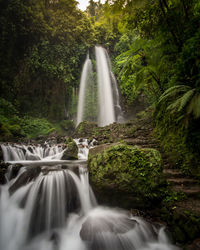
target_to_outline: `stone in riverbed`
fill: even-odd
[[[68,138],[66,141],[66,147],[67,147],[61,159],[62,160],[77,160],[78,158],[78,148],[76,144],[73,140],[72,138]]]
[[[16,190],[35,179],[38,177],[41,171],[41,167],[37,166],[32,166],[34,167],[27,167],[27,170],[22,173],[15,181],[10,187],[9,190],[10,194],[13,194]]]
[[[96,234],[104,233],[107,232],[111,232],[117,234],[123,234],[134,228],[137,223],[137,221],[130,219],[127,217],[117,218],[117,224],[116,222],[116,218],[104,218],[104,215],[101,216],[92,218],[93,217],[89,217],[83,224],[80,233],[81,239],[85,241],[92,241],[94,238]]]

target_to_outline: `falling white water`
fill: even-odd
[[[16,144],[12,145],[7,145],[1,144],[3,145],[0,145],[2,149],[4,160],[5,162],[12,161],[24,161],[31,160],[29,161],[46,160],[44,161],[53,160],[60,160],[65,150],[66,149],[62,147],[64,146],[58,145],[50,146],[47,144],[43,145],[45,146],[37,145],[39,146],[31,145],[20,145]]]
[[[83,160],[87,160],[88,158],[89,148],[93,147],[88,143],[88,139],[74,139],[74,140],[78,147],[78,159]]]
[[[98,125],[103,127],[104,126],[111,124],[116,121],[115,113],[114,108],[114,102],[112,89],[112,85],[110,76],[110,72],[108,62],[106,57],[106,53],[105,49],[99,46],[96,46],[95,49],[96,58],[97,66],[98,87],[99,97],[99,106]]]
[[[88,171],[86,164],[80,166],[78,161],[71,161],[72,166],[71,170],[61,168],[63,161],[57,160],[56,165],[59,161],[61,165],[48,166],[46,161],[39,160],[44,164],[39,175],[30,179],[30,168],[34,169],[36,167],[25,160],[29,166],[21,168],[15,179],[11,179],[8,183],[0,187],[0,250],[113,250],[178,250],[178,248],[170,243],[163,227],[154,226],[140,218],[131,216],[127,211],[103,207],[98,206],[95,197],[89,184]],[[79,158],[87,158],[89,148],[93,146],[95,140],[89,143],[87,139],[77,139],[76,142],[79,147]],[[18,153],[18,148],[11,148],[15,153],[23,158],[25,154]],[[49,152],[57,152],[50,148]],[[27,181],[23,178],[27,176]],[[76,170],[78,166],[78,173]]]
[[[113,72],[112,73],[111,61],[109,56],[107,50],[105,50],[108,63],[109,67],[111,80],[112,84],[114,100],[114,107],[115,111],[116,119],[118,123],[123,123],[124,121],[123,113],[122,108],[120,102],[120,93],[117,81],[115,76]]]
[[[84,63],[84,64],[81,76],[80,85],[78,101],[78,105],[77,116],[76,126],[78,126],[79,123],[83,121],[84,110],[85,108],[86,94],[86,90],[88,78],[88,75],[91,74],[92,70],[92,64],[90,59],[89,58],[89,54],[87,54],[87,57]]]

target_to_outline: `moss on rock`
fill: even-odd
[[[134,137],[134,135],[138,128],[134,124],[129,122],[130,123],[122,124],[114,123],[104,127],[98,127],[96,123],[85,121],[79,124],[74,133],[73,136],[75,138],[81,137],[82,138],[93,138],[97,139],[98,143],[98,144],[102,144],[109,143],[117,142],[128,137]]]
[[[187,210],[183,211],[179,208],[175,206],[173,207],[161,207],[163,208],[157,210],[157,216],[159,216],[162,220],[166,222],[169,228],[172,235],[173,239],[180,243],[184,243],[191,242],[198,237],[199,237],[200,227],[200,219],[199,214],[195,214],[190,211]]]
[[[76,129],[74,134],[73,137],[85,137],[83,138],[93,135],[94,132],[97,127],[97,124],[96,124],[92,122],[84,121],[80,123]]]
[[[138,207],[143,208],[155,205],[159,203],[164,198],[165,190],[167,185],[162,173],[162,161],[160,153],[154,149],[142,149],[136,146],[129,146],[125,144],[119,144],[104,150],[102,153],[98,153],[93,155],[89,155],[89,166],[90,180],[95,190],[101,199],[101,197],[110,203],[118,206],[120,201],[123,203],[120,206],[127,208],[132,207]]]
[[[62,160],[77,160],[78,158],[78,148],[76,144],[72,138],[70,136],[66,141],[66,147],[67,147],[64,153],[63,152]]]

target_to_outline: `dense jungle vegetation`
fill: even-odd
[[[200,45],[200,0],[107,0],[104,4],[90,0],[90,4],[84,13],[77,8],[77,2],[73,0],[0,0],[0,122],[0,135],[2,140],[8,140],[16,136],[33,137],[42,134],[47,134],[58,128],[58,124],[65,128],[73,125],[71,121],[76,111],[76,103],[81,67],[88,49],[92,49],[95,44],[101,44],[107,48],[112,59],[113,69],[117,77],[126,107],[133,105],[139,96],[145,96],[146,102],[154,109],[155,135],[161,139],[166,150],[170,151],[177,162],[185,171],[197,173],[199,163],[200,141]]]

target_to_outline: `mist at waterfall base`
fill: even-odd
[[[89,184],[87,164],[87,159],[89,148],[93,146],[93,142],[88,143],[88,140],[81,140],[77,139],[76,142],[79,148],[79,161],[64,161],[60,160],[63,150],[57,146],[37,146],[3,145],[2,147],[4,158],[8,162],[16,163],[21,161],[23,165],[17,173],[14,165],[10,165],[7,175],[7,184],[0,186],[0,250],[172,250],[179,249],[170,243],[166,235],[164,227],[152,225],[146,222],[142,218],[132,216],[126,211],[120,209],[104,207],[99,206]],[[27,160],[34,155],[36,160]],[[39,167],[41,171],[32,171],[38,169]],[[32,163],[37,162],[37,167]],[[35,175],[31,177],[30,172]],[[51,167],[50,161],[54,164]]]
[[[120,103],[120,98],[118,86],[116,79],[111,69],[110,59],[107,52],[104,48],[100,46],[96,46],[95,49],[96,67],[97,83],[95,79],[91,61],[88,54],[84,63],[81,76],[78,101],[77,118],[76,127],[81,122],[85,120],[90,121],[96,122],[102,127],[111,124],[115,122],[123,122],[123,114],[122,109]]]

